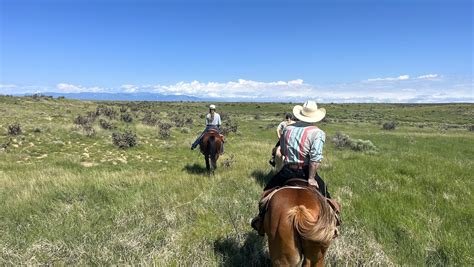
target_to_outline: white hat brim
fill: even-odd
[[[317,109],[317,110],[313,116],[309,117],[310,116],[305,116],[302,112],[303,108],[304,107],[300,105],[296,105],[293,109],[293,115],[298,119],[301,121],[312,123],[321,121],[324,118],[326,114],[326,110],[323,108],[321,108]]]

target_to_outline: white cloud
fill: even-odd
[[[401,75],[397,77],[393,77],[377,78],[371,78],[367,80],[368,82],[383,81],[399,81],[411,79],[409,75]]]
[[[60,92],[67,93],[71,93],[90,92],[103,92],[108,91],[104,88],[98,87],[99,86],[89,87],[85,87],[80,85],[76,85],[65,83],[60,83],[56,85],[56,90],[57,88]]]
[[[0,84],[0,88],[3,89],[3,88],[8,89],[15,88],[18,86],[14,84]]]
[[[168,95],[187,95],[204,99],[209,98],[219,98],[223,100],[244,101],[280,101],[284,102],[291,101],[303,101],[307,99],[312,99],[322,102],[425,102],[474,102],[473,85],[472,77],[446,76],[435,74],[426,74],[417,76],[401,75],[397,77],[378,78],[349,83],[340,83],[321,85],[309,84],[300,79],[285,81],[280,80],[267,82],[239,79],[235,81],[221,82],[180,81],[174,84],[164,85],[160,84],[150,85],[144,85],[124,84],[115,89],[97,87],[99,86],[89,87],[67,83],[58,83],[55,88],[44,86],[25,86],[10,84],[0,86],[0,93],[7,94],[13,94],[51,92],[71,93],[84,92],[114,92],[137,93],[143,92],[158,93]]]
[[[137,91],[139,88],[138,86],[129,84],[124,84],[126,85],[122,85],[121,88],[124,91],[128,93],[132,93],[137,92]]]
[[[303,80],[299,79],[287,81],[283,81],[265,82],[241,79],[236,80],[238,81],[220,82],[201,82],[196,80],[189,82],[182,81],[171,85],[153,85],[139,86],[123,85],[120,87],[124,90],[130,90],[131,88],[136,92],[152,92],[170,95],[176,94],[200,97],[222,97],[233,98],[237,97],[242,98],[256,98],[271,97],[277,95],[283,97],[290,97],[305,96],[312,89],[311,85],[305,84]]]
[[[425,74],[427,75],[422,75],[417,77],[417,79],[430,79],[437,78],[440,76],[437,74]]]

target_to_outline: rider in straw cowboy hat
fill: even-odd
[[[307,101],[302,105],[296,105],[293,109],[293,115],[299,121],[284,128],[280,140],[281,152],[285,157],[284,162],[284,166],[268,183],[264,189],[266,191],[276,187],[285,185],[286,181],[292,178],[301,178],[307,180],[309,185],[317,187],[321,194],[330,199],[330,195],[327,190],[326,185],[317,172],[323,158],[323,148],[326,136],[325,132],[313,124],[322,120],[326,114],[325,108],[318,108],[315,101]],[[262,235],[261,223],[263,216],[262,212],[252,220],[252,226]],[[339,204],[330,203],[337,206]]]

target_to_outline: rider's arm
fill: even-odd
[[[318,185],[315,179],[317,169],[319,168],[320,164],[319,162],[310,162],[309,167],[309,175],[308,182],[309,184],[314,186],[318,186]]]
[[[323,154],[322,154],[325,141],[325,133],[322,131],[318,131],[314,140],[311,145],[310,151],[309,178],[308,180],[309,184],[313,185],[317,185],[315,178],[316,172],[319,167],[321,162],[323,158]]]
[[[281,137],[282,131],[283,130],[282,123],[280,123],[277,128],[276,132],[277,132],[278,139],[282,138]]]
[[[220,115],[218,115],[217,122],[217,126],[220,130],[221,123],[221,120]]]

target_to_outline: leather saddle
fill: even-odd
[[[220,138],[223,142],[225,138],[224,135],[220,134],[218,130],[214,129],[211,129],[207,131],[204,135],[213,136]]]
[[[270,201],[274,194],[280,190],[285,188],[302,189],[310,190],[316,194],[319,194],[329,205],[334,210],[337,220],[337,225],[340,225],[341,221],[339,214],[340,214],[341,208],[340,204],[336,200],[328,198],[322,195],[317,187],[309,185],[307,180],[299,178],[292,178],[287,180],[284,186],[272,188],[263,192],[261,196],[261,199],[259,203],[259,208],[261,213],[265,213],[268,207]]]

